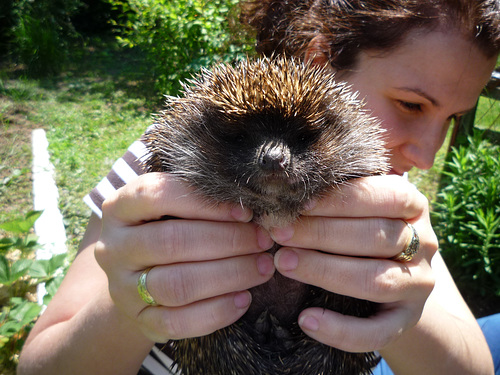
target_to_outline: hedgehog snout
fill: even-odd
[[[278,173],[283,172],[290,166],[291,160],[291,153],[289,147],[281,142],[271,141],[266,143],[262,146],[258,155],[257,162],[258,165],[261,170],[266,173]]]

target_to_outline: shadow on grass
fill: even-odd
[[[102,99],[116,103],[126,102],[130,103],[129,99],[144,99],[137,109],[139,111],[150,111],[158,108],[162,101],[162,93],[156,92],[153,67],[147,61],[143,52],[137,49],[121,48],[112,37],[104,39],[95,38],[86,42],[84,46],[74,47],[68,67],[59,75],[30,81],[36,81],[41,89],[57,93],[56,100],[60,102],[77,102],[83,95],[95,95]],[[13,98],[18,97],[22,100],[37,98],[26,98],[27,94],[33,96],[33,91],[21,87],[15,88],[4,89],[0,88],[0,94]],[[9,79],[24,80],[28,72],[21,66],[12,65],[11,68],[3,69],[3,76],[7,75]]]

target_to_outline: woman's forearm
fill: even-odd
[[[421,320],[415,327],[407,331],[396,341],[380,352],[395,374],[401,375],[420,374],[438,375],[455,374],[493,375],[494,371],[492,359],[489,349],[483,334],[475,319],[459,294],[440,255],[438,253],[433,260],[432,266],[438,276],[435,289],[431,294],[424,309]]]
[[[112,305],[105,292],[101,292],[94,300],[90,302],[75,315],[68,320],[50,326],[37,334],[24,348],[18,372],[20,374],[137,374],[140,365],[154,343],[146,339],[131,322]]]
[[[138,329],[130,320],[115,307],[109,295],[107,277],[97,263],[94,256],[94,248],[101,229],[101,221],[93,214],[81,245],[81,250],[71,266],[58,291],[33,328],[23,348],[17,374],[62,374],[137,374],[137,370],[153,344]]]

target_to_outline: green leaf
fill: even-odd
[[[0,241],[0,251],[2,252],[6,252],[9,250],[15,246],[13,245],[17,242],[13,239],[9,238],[1,238]]]
[[[6,222],[0,225],[0,229],[10,232],[19,234],[23,234],[28,233],[33,226],[35,222],[41,215],[43,211],[31,211],[22,219],[18,219]]]
[[[10,264],[6,257],[2,255],[0,255],[0,284],[11,285],[7,283],[10,281]]]
[[[7,258],[3,254],[0,258],[0,284],[3,284],[9,286],[27,274],[33,260],[24,259],[20,259],[16,261],[11,264]]]
[[[12,264],[11,269],[11,278],[14,282],[15,281],[27,274],[28,271],[33,261],[34,260],[28,259],[19,259]]]
[[[30,276],[40,279],[46,279],[52,277],[56,272],[58,270],[64,267],[67,256],[67,253],[56,255],[49,259],[37,260],[33,262],[29,271]]]
[[[41,311],[41,306],[34,302],[23,300],[19,298],[13,298],[10,300],[14,300],[16,305],[12,309],[9,315],[9,318],[18,322],[23,326],[31,322],[38,316]]]

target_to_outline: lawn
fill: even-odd
[[[83,196],[88,193],[109,170],[112,164],[143,131],[150,123],[151,113],[160,108],[162,98],[153,92],[151,79],[142,56],[131,50],[119,50],[114,43],[98,43],[97,46],[87,46],[75,60],[70,69],[54,79],[32,80],[24,78],[11,67],[3,67],[0,85],[0,124],[2,131],[0,142],[0,203],[3,209],[0,214],[0,222],[17,217],[32,209],[31,180],[31,129],[45,128],[50,145],[49,150],[56,171],[56,180],[60,195],[60,208],[64,217],[70,248],[75,249],[81,239],[90,211],[82,201]]]

